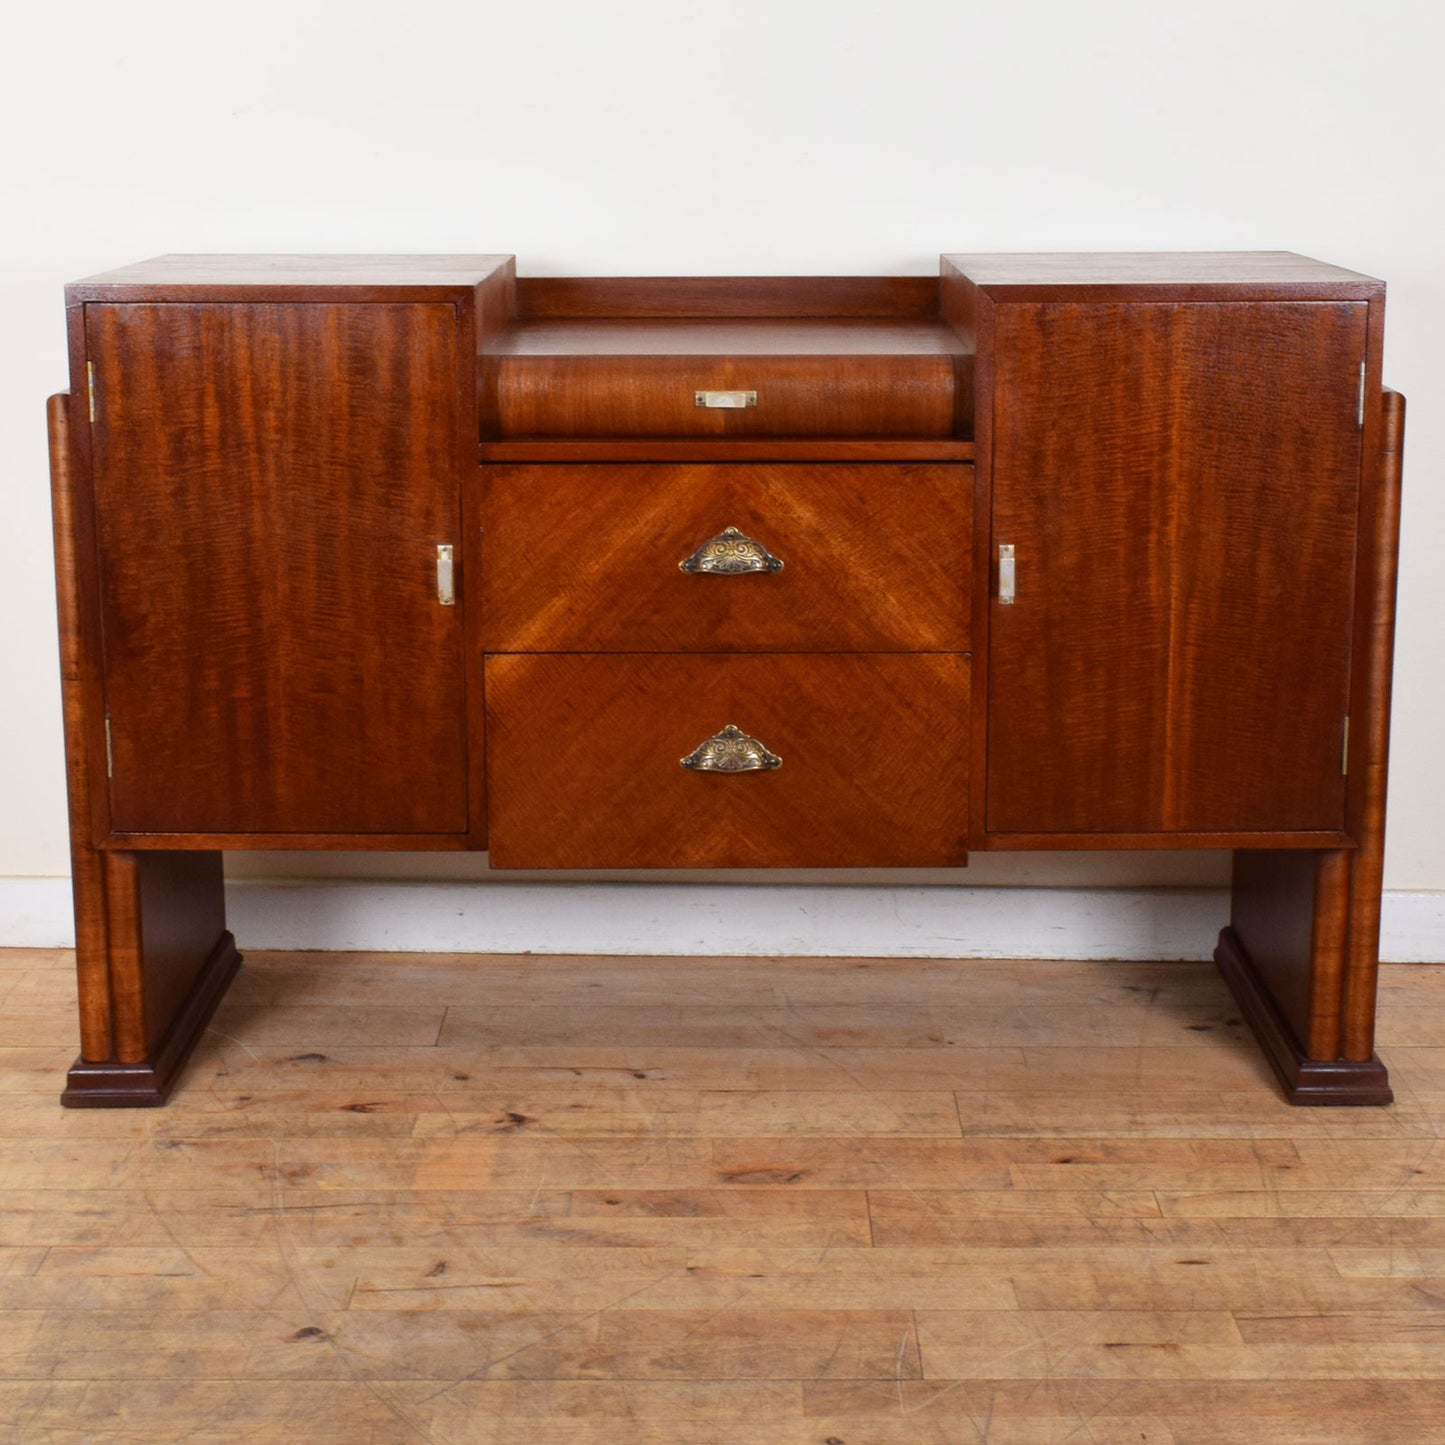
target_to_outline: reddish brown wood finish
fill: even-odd
[[[627,318],[522,319],[489,340],[482,351],[485,359],[588,358],[610,361],[626,357],[638,365],[662,358],[735,358],[765,364],[769,359],[813,357],[885,357],[900,363],[958,357],[966,350],[956,333],[940,319],[892,319],[861,317],[785,318]]]
[[[345,301],[355,303],[397,300],[399,291],[414,302],[433,301],[472,305],[489,319],[482,332],[506,323],[516,312],[517,281],[511,255],[328,255],[172,254],[87,277],[65,288],[69,306],[101,301],[126,302],[222,302]]]
[[[478,449],[480,462],[564,462],[733,461],[846,461],[861,462],[972,461],[976,451],[973,441],[954,438],[856,438],[851,440],[778,438],[616,438],[608,439],[533,439],[483,440]]]
[[[777,317],[923,319],[939,315],[939,280],[935,277],[755,277],[521,278],[517,283],[518,313],[523,319],[572,318],[698,318]]]
[[[181,1075],[189,1055],[204,1032],[241,962],[230,933],[224,931],[207,954],[196,954],[187,985],[167,1022],[148,1055],[136,1062],[79,1058],[69,1071],[61,1103],[72,1108],[124,1107],[152,1107],[164,1104]],[[189,853],[178,855],[190,868],[211,855]],[[198,900],[194,895],[180,901],[188,910],[194,910]]]
[[[899,327],[888,327],[894,350],[873,350],[865,331],[853,353],[808,348],[819,345],[810,335],[777,338],[777,345],[797,347],[794,352],[740,348],[730,353],[702,350],[702,338],[671,338],[665,355],[658,341],[649,355],[624,350],[629,331],[623,329],[606,353],[601,339],[571,353],[538,350],[493,351],[483,357],[481,386],[484,435],[502,437],[951,437],[955,429],[956,373],[964,361],[941,347],[906,346]],[[698,390],[755,391],[757,405],[735,410],[698,407],[694,397]],[[828,329],[845,346],[860,323]],[[697,349],[688,355],[674,351],[690,339]],[[934,339],[945,334],[933,327],[925,333]]]
[[[1385,1103],[1391,1096],[1372,1046],[1403,402],[1381,397],[1383,286],[1367,277],[1286,254],[944,258],[941,278],[699,278],[516,281],[510,257],[165,257],[68,288],[73,391],[99,361],[98,420],[51,402],[59,593],[84,1051],[64,1100],[73,1105],[161,1103],[239,961],[223,924],[219,847],[484,847],[488,769],[500,866],[888,865],[962,862],[971,812],[981,848],[1175,846],[1238,848],[1233,920],[1216,957],[1296,1103]],[[757,414],[719,413],[718,434],[645,436],[686,430],[646,373],[700,364],[792,369],[796,403],[767,421],[804,434],[742,436]],[[596,402],[515,395],[517,423],[590,434],[483,441],[494,506],[470,485],[487,366],[521,366],[520,388],[568,366],[594,385]],[[740,579],[684,577],[677,557],[724,524],[741,526],[785,557],[782,574]],[[740,723],[785,758],[776,772],[696,776],[678,758],[726,722]],[[430,631],[409,588],[431,601],[436,542],[455,541],[460,597]],[[816,535],[850,556],[838,591],[798,567]],[[993,601],[992,548],[1020,546],[1019,604]],[[417,520],[442,519],[420,578],[398,559]],[[105,783],[107,698],[116,724],[118,819]],[[837,395],[879,363],[868,406],[838,408]],[[966,472],[927,463],[976,459],[971,567]],[[1341,712],[1352,714],[1349,779],[1338,778]],[[592,649],[592,654],[494,655],[502,647]],[[733,371],[687,387],[753,388]],[[418,647],[390,654],[397,617]]]
[[[1363,303],[1260,302],[1249,306],[1202,303],[1031,303],[999,306],[994,341],[992,542],[1017,546],[1018,602],[991,609],[987,827],[990,832],[1302,831],[1339,829],[1344,823],[1343,741],[1348,706],[1351,591],[1360,477],[1359,393],[1367,308]]]
[[[485,556],[479,600],[486,651],[966,651],[969,633],[972,473],[968,466],[734,464],[667,466],[491,466],[481,473]],[[678,567],[699,545],[731,525],[759,543],[784,562],[781,571],[727,576],[688,574]]]
[[[70,397],[51,397],[48,409],[53,492],[63,708],[65,718],[81,1050],[62,1099],[68,1106],[162,1103],[241,960],[225,927],[221,858],[217,852],[158,852],[143,856],[97,850],[88,829],[97,781],[89,736],[95,729],[99,652],[88,640],[96,619],[94,566],[87,496],[76,485]]]
[[[1228,845],[1243,850],[1236,855],[1235,925],[1221,936],[1217,959],[1293,1101],[1382,1104],[1391,1098],[1385,1071],[1372,1051],[1374,971],[1380,877],[1366,857],[1380,842],[1365,796],[1383,797],[1369,756],[1379,759],[1388,702],[1388,659],[1395,544],[1388,479],[1377,488],[1373,463],[1361,466],[1355,555],[1291,576],[1275,560],[1273,574],[1247,577],[1247,586],[1336,605],[1344,598],[1345,624],[1328,639],[1288,630],[1277,642],[1299,647],[1292,670],[1271,669],[1265,686],[1289,701],[1290,724],[1310,717],[1294,681],[1323,658],[1336,669],[1353,658],[1345,697],[1352,720],[1349,775],[1331,828],[1237,833],[1019,832],[985,834],[974,846],[1001,847]],[[1283,253],[1257,255],[944,257],[942,271],[941,314],[977,354],[977,515],[993,515],[1000,429],[1018,418],[995,384],[996,367],[1008,365],[999,333],[1007,318],[1030,306],[1229,304],[1224,316],[1249,318],[1282,303],[1354,304],[1367,315],[1362,346],[1346,348],[1351,388],[1334,369],[1337,418],[1353,390],[1359,458],[1390,452],[1380,400],[1384,287],[1371,278]],[[1264,556],[1272,540],[1316,527],[1318,458],[1297,444],[1266,479],[1271,488],[1292,477],[1299,507],[1259,529],[1257,552]],[[976,551],[974,669],[998,682],[998,608],[983,574],[1003,536],[980,529]],[[1249,417],[1276,406],[1287,430],[1320,401],[1265,385],[1254,409],[1246,396],[1239,414]],[[1049,421],[1096,450],[1126,428],[1111,407],[1100,424],[1073,426],[1061,411]],[[996,687],[975,690],[975,757],[991,756],[990,713],[1000,694]],[[1162,382],[1145,349],[1119,359],[1125,385]],[[988,812],[990,773],[975,769],[974,817]],[[1235,668],[1217,694],[1226,708],[1250,674]],[[1059,630],[1045,651],[1068,656],[1067,632]],[[1323,738],[1317,743],[1321,784],[1330,772]],[[1177,434],[1170,439],[1186,459],[1199,454]],[[1273,789],[1240,795],[1245,811]],[[1167,526],[1150,526],[1150,536],[1174,543]],[[1188,666],[1199,667],[1198,647],[1190,647]],[[1131,477],[1121,469],[1116,479],[1127,490]],[[1257,352],[1242,359],[1252,371]]]
[[[1404,439],[1405,398],[1389,390],[1383,396],[1383,423],[1376,483],[1364,513],[1367,540],[1359,595],[1368,619],[1359,644],[1357,724],[1352,731],[1351,827],[1359,841],[1351,883],[1348,944],[1344,975],[1344,1058],[1365,1061],[1373,1056],[1384,845],[1393,650]]]
[[[1383,283],[1359,273],[1291,252],[1037,253],[952,253],[942,256],[943,311],[948,315],[960,301],[947,293],[959,283],[985,291],[995,302],[1052,300],[1067,288],[1073,300],[1156,299],[1242,300],[1252,302],[1264,299],[1373,299],[1383,296]]]
[[[199,848],[229,851],[264,850],[333,851],[459,851],[474,846],[468,833],[429,834],[421,833],[317,833],[261,832],[227,833],[190,830],[181,832],[115,832],[101,846],[106,850],[145,851]]]
[[[83,545],[91,537],[86,494],[76,486],[70,396],[59,395],[49,398],[48,415],[63,716],[64,722],[82,1057],[106,1059],[112,1051],[112,1015],[101,856],[92,845],[91,830],[95,771],[92,760],[93,702],[100,692],[99,650],[88,642],[95,619],[93,549]]]
[[[1216,963],[1282,1085],[1286,1098],[1295,1105],[1387,1105],[1394,1100],[1386,1072],[1377,1057],[1361,1061],[1310,1058],[1303,1052],[1268,986],[1253,966],[1250,957],[1233,928],[1223,929],[1214,955]]]
[[[1339,1056],[1341,985],[1348,904],[1351,852],[1347,850],[1313,851],[1238,851],[1234,858],[1230,924],[1256,975],[1269,992],[1301,1055],[1331,1060]]]
[[[1362,499],[1365,545],[1362,549],[1360,600],[1365,617],[1355,676],[1348,818],[1357,847],[1350,852],[1315,855],[1287,853],[1236,854],[1232,925],[1222,934],[1216,959],[1252,1022],[1292,1101],[1385,1104],[1392,1098],[1385,1069],[1373,1051],[1389,710],[1404,413],[1404,399],[1389,391],[1384,395],[1378,457]]]
[[[1343,829],[1327,830],[1209,831],[1090,832],[1077,834],[1043,833],[983,834],[973,845],[982,851],[1029,851],[1066,849],[1093,850],[1199,849],[1264,850],[1287,848],[1315,849],[1350,848],[1354,840]]]
[[[151,1057],[201,969],[226,934],[221,854],[195,851],[140,853],[113,851],[103,855],[106,911],[110,938],[110,983],[114,1006],[114,1059],[122,1064],[139,1064]]]
[[[457,487],[467,425],[456,394],[466,345],[454,306],[441,303],[243,305],[90,305],[87,329],[97,393],[94,439],[108,704],[113,745],[112,822],[117,831],[314,833],[461,832],[467,829],[461,633],[457,609],[437,605],[435,546],[460,541]]]
[[[967,658],[959,655],[733,656],[516,655],[487,658],[488,755],[492,861],[498,867],[651,867],[945,865],[964,862],[967,827]],[[729,775],[686,771],[679,760],[728,724],[735,724],[783,759],[777,770]]]

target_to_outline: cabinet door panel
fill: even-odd
[[[994,832],[1252,831],[1338,829],[1343,825],[1342,743],[1348,691],[1350,623],[1360,466],[1358,400],[1368,307],[1361,303],[1001,304],[996,321],[992,543],[1016,548],[1017,601],[991,604],[987,828]]]
[[[96,379],[94,446],[107,695],[113,747],[112,816],[116,830],[222,832],[460,832],[466,828],[465,744],[459,609],[437,605],[436,546],[457,541],[457,497],[463,431],[457,378],[462,364],[455,307],[439,304],[337,304],[90,305],[86,343]]]

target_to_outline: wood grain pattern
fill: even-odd
[[[1381,396],[1384,288],[1373,279],[1284,253],[943,258],[940,278],[612,278],[518,283],[509,257],[168,257],[78,283],[67,292],[74,388],[98,362],[95,425],[82,427],[58,398],[51,415],[85,1059],[68,1092],[159,1094],[161,1076],[223,990],[234,962],[204,942],[222,932],[215,850],[236,845],[485,847],[485,651],[505,679],[508,649],[590,649],[591,658],[522,658],[498,705],[514,730],[503,748],[529,775],[509,780],[511,826],[587,838],[575,858],[733,861],[906,863],[960,858],[971,816],[983,847],[1232,846],[1242,851],[1234,932],[1221,942],[1221,963],[1294,1094],[1387,1097],[1372,1039],[1401,423],[1399,400]],[[766,724],[817,759],[839,738],[864,761],[817,771],[778,814],[703,823],[631,785],[638,741],[679,714],[659,654],[675,648],[680,679],[757,706],[764,662],[794,711]],[[815,533],[849,558],[841,586],[796,569],[748,585],[652,577],[648,547],[688,550],[708,532],[704,494],[781,528],[790,558]],[[457,544],[465,607],[431,607],[431,570],[406,562],[414,528]],[[748,388],[740,366],[784,378],[764,416],[682,406],[698,384]],[[484,458],[567,464],[492,470],[500,508],[467,481],[479,447],[478,351],[494,428],[524,433],[481,445]],[[1026,598],[1007,611],[989,598],[991,550],[1000,539],[1021,546]],[[585,663],[604,716],[596,730],[558,680]],[[901,465],[975,453],[971,566],[964,469]],[[457,1039],[481,1025],[463,1010],[439,1021],[420,1010],[411,1025]],[[569,794],[552,755],[559,726],[572,764],[596,791]],[[707,838],[697,860],[634,836],[650,825],[660,838]],[[669,399],[652,383],[679,367],[708,373]],[[281,1032],[330,1028],[314,1008],[275,1018]],[[589,1037],[613,1025],[604,1013],[554,1022]],[[982,677],[963,746],[970,646]],[[783,463],[881,459],[893,466],[788,469]],[[1355,722],[1346,781],[1336,774],[1348,711]]]
[[[436,605],[435,546],[459,540],[457,481],[466,431],[455,402],[460,342],[453,305],[90,305],[87,326],[98,391],[95,445],[108,700],[114,745],[113,820],[117,830],[185,832],[462,832],[467,825],[459,610]]]
[[[820,352],[816,354],[756,353],[674,355],[596,354],[488,354],[481,359],[482,436],[507,438],[710,437],[948,438],[954,435],[956,372],[968,370],[960,357],[900,350],[892,354]],[[757,406],[738,409],[711,409],[695,405],[696,390],[756,391]]]
[[[1260,1084],[1262,1065],[1208,965],[785,959],[564,959],[293,955],[253,956],[168,1110],[55,1114],[45,1051],[74,1049],[69,953],[0,952],[0,1000],[31,1018],[24,1043],[0,1049],[0,1307],[8,1324],[0,1364],[0,1435],[25,1440],[269,1439],[675,1445],[680,1441],[1066,1441],[1425,1445],[1439,1440],[1445,1380],[1436,1336],[1445,1258],[1445,1189],[1437,1138],[1445,1087],[1445,968],[1383,968],[1380,1027],[1393,1042],[1402,1099],[1393,1111],[1296,1111]],[[435,1009],[514,1009],[504,1035],[455,1048],[405,1034],[419,992]],[[818,1041],[823,1008],[842,1006],[867,1027],[904,1007],[949,1023],[905,1047]],[[557,998],[620,999],[613,1044],[533,1044]],[[255,1026],[288,998],[325,1008],[363,1048],[268,1044]],[[1116,1041],[1085,1050],[1070,1042],[1069,1013],[1112,1015]],[[963,1036],[971,1002],[1015,1014],[1025,1044],[997,1045],[993,1012]],[[724,1009],[742,1026],[728,1048],[708,1043]]]
[[[967,657],[950,654],[750,655],[526,655],[488,656],[488,784],[492,862],[499,867],[784,866],[953,863],[963,861],[967,828]],[[736,724],[784,759],[777,770],[729,775],[692,773],[679,760],[728,724]]]
[[[935,277],[748,277],[620,277],[598,278],[523,277],[517,283],[519,315],[524,319],[573,318],[838,318],[929,319],[939,313],[939,280]]]
[[[1312,1057],[1273,993],[1273,979],[1256,967],[1247,944],[1231,926],[1221,931],[1215,953],[1215,961],[1291,1103],[1303,1105],[1389,1105],[1394,1097],[1386,1070],[1378,1058],[1347,1060],[1336,1056]],[[1297,975],[1307,976],[1307,967],[1292,958]]]
[[[481,514],[485,554],[479,593],[486,651],[967,651],[969,634],[972,471],[966,466],[771,465],[734,463],[679,466],[488,466],[482,472]],[[784,561],[780,571],[729,576],[687,574],[678,565],[725,527],[736,527]]]
[[[1259,302],[1255,304],[1019,304],[998,307],[993,395],[992,540],[1018,549],[1018,603],[991,609],[987,828],[994,833],[1337,829],[1344,821],[1343,735],[1348,706],[1352,583],[1361,461],[1357,409],[1367,309],[1363,304]],[[1287,538],[1287,546],[1261,547],[1260,538]]]
[[[693,438],[531,439],[483,440],[477,449],[480,462],[640,462],[659,461],[740,462],[769,461],[784,462],[833,461],[846,462],[973,461],[976,451],[974,442],[956,437],[927,439],[886,437],[843,440],[824,438]]]
[[[1392,672],[1404,443],[1405,397],[1390,390],[1384,394],[1381,448],[1366,516],[1368,546],[1364,552],[1359,602],[1366,619],[1357,676],[1359,728],[1352,746],[1351,824],[1359,844],[1352,863],[1348,937],[1343,982],[1344,1058],[1363,1060],[1372,1057],[1384,852]]]
[[[95,767],[93,748],[98,725],[96,701],[101,695],[99,650],[94,644],[98,627],[92,542],[87,489],[77,486],[69,395],[51,396],[47,409],[62,700],[82,1057],[93,1059],[110,1058],[113,1045],[112,1014],[102,858],[93,845],[92,824],[99,794],[103,798],[107,790]]]
[[[867,357],[955,357],[966,349],[954,331],[937,320],[890,320],[866,318],[668,319],[631,317],[615,319],[581,319],[521,320],[487,342],[482,352],[485,360],[547,356],[652,359],[663,357],[745,357],[756,358],[818,356]]]
[[[204,255],[175,254],[162,256],[88,277],[67,286],[67,304],[78,305],[100,301],[136,302],[181,300],[194,302],[327,300],[360,302],[409,300],[458,303],[470,295],[489,317],[500,300],[498,320],[509,319],[515,308],[515,265],[509,255],[214,254]]]
[[[1322,852],[1262,850],[1235,853],[1231,894],[1231,925],[1258,976],[1265,985],[1301,1052],[1318,1059],[1333,1059],[1339,1055],[1341,978],[1349,898],[1351,850]]]
[[[132,1060],[79,1058],[70,1066],[60,1103],[71,1109],[124,1109],[156,1107],[166,1102],[241,963],[231,932],[223,930],[206,953],[203,936],[188,940],[193,947],[185,953],[152,950],[141,961],[152,970],[139,978],[148,998],[153,993],[178,995],[172,1011],[158,1020],[158,1034],[143,1055]],[[180,911],[199,912],[197,904],[208,901],[203,896],[176,899]],[[161,856],[201,862],[213,856],[201,852]]]
[[[1008,253],[945,254],[942,259],[944,298],[958,278],[989,292],[997,301],[1039,299],[1032,292],[1073,288],[1080,292],[1126,287],[1142,297],[1152,290],[1198,288],[1202,299],[1230,299],[1230,288],[1247,299],[1260,300],[1264,293],[1310,299],[1369,298],[1383,295],[1383,283],[1363,274],[1286,251],[1178,252]],[[945,298],[945,310],[954,303]]]

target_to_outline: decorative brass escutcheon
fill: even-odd
[[[687,770],[732,773],[778,769],[782,764],[782,759],[734,725],[729,724],[718,733],[704,741],[691,753],[680,760],[680,766]]]
[[[690,556],[678,564],[680,570],[693,574],[731,575],[758,572],[776,572],[782,570],[784,563],[761,544],[748,537],[735,527],[730,527],[700,544]]]

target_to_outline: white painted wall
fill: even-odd
[[[0,235],[0,827],[0,878],[53,877],[67,870],[42,399],[66,384],[60,288],[65,280],[165,250],[516,251],[523,273],[933,273],[941,249],[1291,248],[1386,278],[1391,290],[1385,377],[1411,399],[1387,887],[1445,891],[1445,772],[1439,757],[1445,694],[1445,571],[1435,557],[1445,526],[1445,409],[1442,143],[1445,138],[1436,7],[1404,0],[1218,0],[1188,7],[1151,0],[980,4],[967,0],[534,0],[530,3],[264,0],[233,7],[141,0],[126,6],[74,0],[9,15],[0,102],[5,220]],[[973,884],[1218,884],[1217,856],[985,859],[965,876]],[[236,860],[236,873],[454,877],[480,860],[274,856]]]

